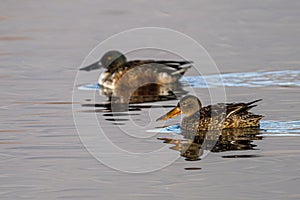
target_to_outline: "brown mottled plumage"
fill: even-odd
[[[263,100],[259,99],[248,103],[220,103],[213,105],[202,107],[200,100],[194,96],[188,95],[181,99],[177,106],[172,110],[163,116],[156,120],[165,120],[177,116],[181,114],[186,114],[182,120],[181,125],[181,129],[184,131],[188,131],[195,132],[205,130],[218,130],[234,128],[242,128],[259,127],[259,120],[264,116],[254,114],[248,111],[252,108],[255,107],[254,103]]]

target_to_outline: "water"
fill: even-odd
[[[260,126],[262,132],[271,133],[281,133],[279,134],[266,134],[263,136],[300,136],[300,121],[266,121],[262,120]],[[175,133],[180,134],[181,132],[180,128],[180,124],[174,124],[161,129],[147,130],[150,132],[155,132],[157,131],[163,133]]]
[[[281,71],[255,72],[239,73],[230,73],[218,75],[200,76],[191,76],[183,78],[183,82],[194,87],[202,88],[219,87],[227,86],[228,87],[263,87],[272,86],[287,87],[300,86],[300,70],[283,70]],[[219,77],[221,76],[222,82],[218,82]]]
[[[230,0],[218,3],[209,1],[181,2],[161,2],[154,5],[147,1],[131,2],[111,2],[55,1],[43,2],[31,0],[26,2],[12,1],[3,1],[1,5],[0,68],[1,93],[0,114],[1,123],[0,134],[0,166],[1,170],[0,193],[2,199],[174,199],[299,199],[300,152],[298,135],[300,114],[299,65],[300,44],[299,35],[299,2],[271,1],[245,1],[241,2]],[[162,133],[146,132],[168,124],[153,122],[156,118],[176,104],[178,100],[133,105],[130,111],[116,116],[110,116],[106,106],[95,107],[91,97],[98,93],[93,90],[76,90],[80,95],[77,102],[72,103],[73,83],[83,59],[94,46],[111,35],[130,28],[146,26],[168,27],[186,33],[202,44],[207,49],[219,68],[225,85],[227,101],[247,101],[259,98],[265,99],[253,111],[266,116],[261,123],[267,131],[257,135],[263,139],[252,140],[253,149],[228,151],[210,153],[201,160],[195,161],[188,161],[177,152],[169,148],[175,145],[164,143],[156,138],[169,138],[182,139],[179,135],[168,132]],[[177,158],[172,164],[151,173],[132,174],[113,169],[100,162],[91,155],[81,142],[74,123],[72,108],[87,120],[83,130],[92,131],[92,127],[88,120],[94,115],[105,129],[109,139],[126,151],[144,153],[163,148],[167,158]],[[200,82],[194,86],[195,91],[199,94],[204,105],[211,103],[207,88]],[[81,84],[96,83],[99,73],[82,74],[88,81]],[[215,74],[205,75],[215,84],[211,89],[218,89],[219,84],[213,82]],[[192,82],[195,75],[192,70],[187,73],[188,82]],[[103,152],[104,158],[115,158],[108,152]],[[97,103],[106,101],[106,97],[97,97]],[[129,119],[133,119],[140,128],[134,128]],[[157,164],[154,160],[145,159],[148,165]],[[127,130],[133,135],[124,135],[120,128]],[[116,163],[123,164],[122,158],[117,157]],[[143,163],[132,162],[138,168]],[[174,119],[170,124],[178,123],[178,119]]]

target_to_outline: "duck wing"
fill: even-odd
[[[246,103],[219,103],[212,105],[207,106],[202,108],[200,113],[207,117],[209,116],[212,117],[216,117],[220,115],[225,114],[226,119],[227,118],[234,114],[238,114],[247,113],[249,110],[258,105],[253,105],[253,104],[262,100],[263,99],[259,99]]]
[[[117,70],[118,71],[130,70],[139,66],[144,66],[151,67],[158,71],[159,72],[165,72],[174,73],[171,75],[179,74],[183,75],[187,69],[191,67],[192,62],[190,61],[176,61],[158,60],[132,60],[134,61],[129,61],[118,67],[114,68],[112,67],[107,70],[114,74]]]

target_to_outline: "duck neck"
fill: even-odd
[[[200,117],[200,112],[196,111],[198,112],[196,112],[191,115],[186,116],[188,115],[186,115],[184,116],[181,122],[181,129],[184,131],[192,131],[192,132],[197,130],[198,128],[199,121]]]

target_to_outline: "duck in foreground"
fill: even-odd
[[[182,98],[175,108],[170,111],[166,114],[157,119],[157,121],[162,120],[166,120],[173,117],[183,114],[185,115],[181,122],[181,130],[186,131],[194,132],[209,130],[218,130],[236,128],[258,128],[260,125],[259,121],[264,117],[261,115],[254,114],[248,111],[252,108],[255,107],[254,103],[261,101],[262,99],[255,100],[248,103],[220,103],[213,105],[202,107],[200,100],[196,97],[191,95],[189,95]]]
[[[151,83],[159,84],[170,84],[175,82],[179,80],[182,75],[191,67],[191,61],[183,61],[161,60],[137,60],[127,61],[127,58],[122,53],[118,51],[112,50],[104,54],[100,60],[88,66],[81,68],[80,70],[88,71],[97,69],[102,68],[106,69],[99,78],[98,82],[100,86],[111,89],[115,89],[118,87],[137,88],[143,85]]]

